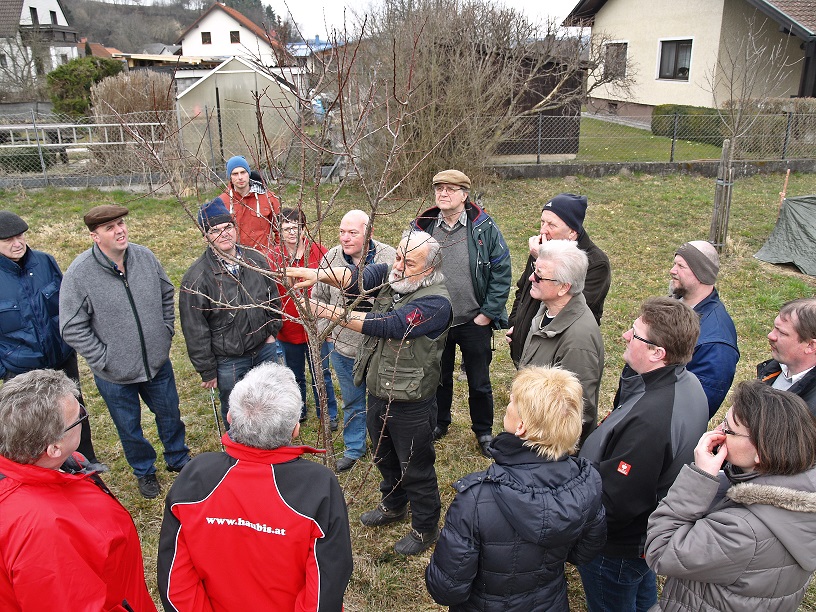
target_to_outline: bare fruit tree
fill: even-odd
[[[275,84],[254,93],[257,133],[241,133],[252,167],[261,169],[271,181],[270,188],[281,196],[283,206],[303,210],[310,222],[305,230],[306,250],[315,242],[336,245],[336,227],[323,227],[327,220],[337,221],[349,206],[341,198],[350,183],[361,196],[353,205],[370,216],[367,240],[376,226],[407,227],[422,205],[415,197],[423,192],[429,195],[430,176],[441,168],[462,167],[472,176],[482,176],[497,143],[511,133],[516,115],[563,107],[577,108],[586,92],[582,81],[588,70],[598,69],[601,47],[547,24],[543,30],[515,11],[473,0],[466,2],[423,0],[409,4],[388,1],[378,13],[362,18],[354,31],[333,32],[330,48],[313,54],[307,86],[291,88],[300,76],[282,53],[275,68],[264,67],[256,57],[256,67],[289,82],[280,84],[294,103],[281,103]],[[183,145],[181,139],[173,138],[169,128],[162,147],[141,140],[145,151],[140,157],[165,176],[166,184],[193,221],[200,201],[199,189],[210,190],[216,171],[195,146]],[[312,363],[321,364],[321,346],[337,324],[318,319],[310,302],[281,277],[286,257],[273,273],[279,275],[283,292],[296,301],[299,323],[305,328]],[[315,376],[322,416],[321,436],[328,446],[331,439],[323,376]],[[273,112],[286,125],[287,139],[265,132],[264,115]],[[321,100],[322,112],[319,122],[311,109],[316,97]],[[363,296],[345,303],[345,311],[354,310]],[[165,172],[167,166],[187,168],[187,172]],[[621,72],[607,77],[625,85]],[[329,465],[334,466],[333,453],[328,454]]]

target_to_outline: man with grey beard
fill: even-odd
[[[354,368],[355,384],[366,383],[368,398],[367,426],[374,448],[374,461],[383,478],[380,487],[382,499],[376,508],[362,514],[361,521],[365,526],[376,527],[405,520],[410,502],[413,529],[394,546],[397,553],[413,556],[427,550],[437,539],[441,504],[434,465],[435,457],[432,434],[436,415],[436,391],[439,384],[441,355],[452,318],[452,308],[440,269],[441,261],[439,243],[424,231],[405,232],[397,250],[394,264],[368,264],[362,271],[362,283],[356,266],[317,269],[289,268],[285,273],[291,278],[303,279],[294,288],[306,288],[319,281],[341,288],[351,297],[361,290],[374,299],[371,312],[357,312],[312,301],[315,315],[361,333],[364,337]]]

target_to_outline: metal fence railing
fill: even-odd
[[[138,113],[122,117],[105,117],[75,122],[64,116],[28,114],[0,118],[0,188],[26,182],[79,186],[109,183],[153,183],[172,166],[173,171],[190,173],[216,183],[222,179],[225,159],[238,153],[259,161],[273,178],[298,178],[312,175],[315,167],[322,165],[326,174],[342,166],[330,153],[331,139],[304,152],[303,138],[292,132],[281,117],[264,117],[260,126],[254,110],[218,111],[206,108],[191,118],[180,111]],[[591,115],[555,116],[542,114],[495,120],[501,135],[491,159],[493,163],[512,164],[575,162],[676,162],[719,159],[724,138],[733,138],[726,124],[718,114],[654,116],[650,118]],[[785,113],[746,117],[733,154],[736,160],[777,160],[816,159],[816,115]],[[320,125],[306,126],[310,138],[320,133]],[[270,149],[261,148],[261,138],[268,140]]]

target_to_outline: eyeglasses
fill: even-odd
[[[657,346],[655,343],[647,339],[636,334],[634,330],[634,327],[631,328],[632,336],[633,338],[645,343],[653,346]]]
[[[282,227],[281,230],[282,232],[287,233],[294,234],[298,233],[301,229],[301,227],[296,225],[297,226]]]
[[[63,434],[67,433],[69,431],[73,428],[80,424],[84,420],[88,419],[89,416],[84,405],[80,403],[79,406],[79,415],[78,419],[64,429]]]
[[[225,232],[231,231],[235,228],[235,224],[230,223],[225,226],[220,228],[216,227],[211,228],[206,232],[208,237],[215,239],[221,236]]]
[[[434,185],[434,193],[443,193],[452,194],[458,191],[462,191],[464,189],[460,187],[454,187],[446,185]]]
[[[537,284],[542,281],[548,281],[556,283],[560,283],[562,282],[556,279],[546,278],[541,277],[538,275],[536,270],[533,270],[532,274],[533,278],[533,282]]]
[[[746,434],[742,434],[734,431],[730,428],[726,417],[724,417],[721,426],[721,430],[724,434],[729,435],[741,437],[745,437],[750,438],[750,435]]]

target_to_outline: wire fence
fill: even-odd
[[[78,186],[163,182],[168,171],[184,173],[215,184],[223,180],[225,160],[239,153],[266,170],[267,178],[298,180],[320,170],[324,177],[342,171],[343,163],[330,153],[330,133],[322,144],[309,145],[280,117],[264,117],[260,121],[253,110],[204,110],[191,118],[175,111],[140,113],[76,122],[65,116],[32,114],[0,117],[0,188],[23,184]],[[667,115],[648,118],[592,115],[555,116],[542,114],[517,117],[510,122],[494,119],[502,134],[490,162],[497,164],[536,164],[569,162],[677,162],[720,159],[724,138],[733,138],[725,122],[717,115]],[[785,113],[745,117],[734,153],[735,160],[777,160],[816,159],[816,115]],[[321,132],[320,124],[306,126],[306,135],[316,140]],[[260,146],[263,140],[270,143],[270,150]],[[492,121],[481,116],[473,121]]]

